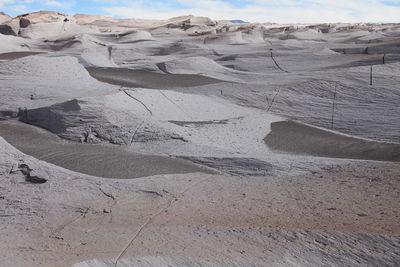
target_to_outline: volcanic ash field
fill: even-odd
[[[69,16],[60,13],[43,11],[12,18],[0,12],[0,266],[373,266],[398,266],[400,259],[400,24],[346,24],[292,25],[235,23],[191,16],[160,20],[116,19],[102,16],[82,15]]]

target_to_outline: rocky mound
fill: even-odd
[[[31,28],[33,24],[39,24],[44,23],[52,29],[53,24],[61,21],[64,23],[68,22],[71,18],[67,15],[58,12],[44,11],[38,11],[40,12],[35,12],[21,15],[10,20],[11,19],[3,20],[2,22],[0,17],[0,23],[4,23],[0,27],[0,33],[8,35],[16,35],[14,36],[20,35],[31,38],[36,36],[31,33],[32,30],[24,30],[27,28]],[[38,30],[38,27],[33,27],[37,30]],[[42,30],[47,27],[41,27]]]
[[[37,11],[39,12],[35,12],[21,15],[16,18],[28,20],[31,24],[42,23],[50,23],[59,21],[59,20],[68,18],[69,16],[65,14],[59,12],[49,11]]]

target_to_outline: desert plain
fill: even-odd
[[[400,24],[355,23],[307,24],[241,23],[189,16],[160,20],[123,19],[81,14],[72,16],[56,12],[43,11],[13,17],[0,12],[0,266],[330,266],[399,266],[400,259]]]

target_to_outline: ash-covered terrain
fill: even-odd
[[[121,19],[83,14],[71,16],[55,12],[42,11],[13,18],[0,12],[0,266],[358,266],[396,266],[400,260],[400,61],[400,24],[303,24],[289,25],[238,23],[191,16],[160,20]]]

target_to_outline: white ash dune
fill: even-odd
[[[182,36],[197,36],[206,35],[212,33],[216,33],[217,29],[217,22],[212,20],[207,17],[198,17],[192,15],[177,17],[162,21],[158,25],[154,25],[151,32],[157,35],[177,36],[181,35]]]
[[[19,29],[17,32],[18,36],[33,39],[53,38],[57,36],[57,37],[75,35],[81,33],[97,33],[98,29],[94,27],[78,25],[76,22],[75,18],[62,13],[54,12],[41,11],[28,14],[15,18],[19,23]]]
[[[69,35],[60,37],[48,38],[43,43],[35,43],[34,47],[39,51],[49,51],[58,53],[58,57],[63,56],[74,56],[78,58],[80,63],[86,66],[109,67],[117,67],[112,56],[112,44],[100,40],[97,35],[84,33],[71,36]]]
[[[370,32],[369,34],[358,38],[358,42],[357,40],[356,43],[364,42],[368,43],[379,42],[387,37],[383,32],[375,31],[374,32]]]
[[[95,48],[92,48],[84,50],[80,56],[80,60],[83,65],[88,66],[93,66],[107,68],[112,68],[117,67],[117,65],[114,61],[111,54],[112,52],[111,47],[99,47]]]
[[[260,26],[248,30],[243,32],[242,36],[243,40],[247,41],[249,43],[263,43],[265,42],[264,37],[264,28]]]
[[[113,86],[99,82],[90,76],[83,66],[79,64],[77,59],[69,56],[65,57],[56,57],[31,56],[3,63],[0,64],[0,77],[2,81],[2,86],[0,102],[1,110],[9,110],[17,112],[19,108],[36,108],[53,104],[59,102],[65,101],[72,98],[105,94],[115,92],[115,88]]]
[[[187,57],[187,58],[164,62],[160,64],[160,69],[167,73],[176,74],[185,74],[200,75],[220,80],[232,82],[242,82],[240,77],[243,73],[225,67],[221,65],[214,61],[204,57]]]
[[[112,32],[110,31],[121,32],[125,31],[128,29],[133,29],[150,28],[159,26],[164,24],[165,22],[164,20],[154,19],[145,19],[123,18],[117,18],[101,15],[76,14],[72,17],[74,17],[77,23],[81,25],[89,25],[96,26],[103,32]]]
[[[14,52],[23,51],[29,51],[30,47],[33,42],[29,40],[22,38],[9,35],[6,35],[0,34],[0,40],[1,44],[0,49],[0,53]]]
[[[202,17],[190,15],[188,16],[182,16],[171,18],[166,21],[169,23],[187,23],[190,25],[215,25],[215,21],[207,17]]]
[[[99,15],[80,14],[75,14],[74,17],[76,20],[78,24],[91,24],[97,21],[107,21],[111,23],[115,23],[119,21],[119,19],[107,16]]]
[[[399,129],[398,118],[398,107],[399,89],[393,86],[398,80],[398,63],[390,63],[383,66],[374,66],[373,69],[377,71],[373,79],[375,85],[369,86],[369,67],[346,68],[342,70],[330,70],[315,72],[307,78],[307,74],[302,74],[298,79],[292,80],[296,75],[275,73],[284,77],[289,83],[282,83],[271,75],[271,86],[248,84],[232,84],[228,85],[222,84],[205,86],[185,89],[186,91],[218,94],[218,90],[223,90],[225,97],[231,99],[237,103],[253,106],[262,109],[267,109],[274,114],[303,122],[320,127],[331,129],[347,134],[380,141],[398,142],[398,133]]]
[[[37,23],[48,23],[57,22],[61,19],[66,19],[64,18],[70,17],[68,15],[63,13],[52,11],[37,11],[39,12],[34,12],[21,15],[16,18],[23,19],[25,19],[34,24]]]
[[[164,33],[168,34],[164,29],[175,29],[175,34],[177,29],[180,29],[180,33],[187,35],[191,33],[191,31],[185,33],[185,30],[189,29],[193,27],[198,27],[203,28],[203,26],[216,26],[216,22],[207,17],[185,16],[177,17],[166,20],[148,19],[127,19],[129,18],[120,19],[99,15],[76,14],[74,17],[79,25],[89,25],[96,26],[103,32],[119,31],[121,32],[125,31],[130,28],[137,29],[146,29],[155,30],[159,32],[164,30]]]
[[[391,33],[390,31],[386,32],[365,32],[352,31],[353,37],[349,38],[345,38],[349,35],[343,35],[342,40],[338,39],[335,43],[335,50],[342,53],[347,54],[399,54],[399,41],[400,43],[398,28],[393,27]]]
[[[112,47],[109,43],[103,42],[94,36],[92,35],[84,34],[77,37],[74,41],[79,41],[76,45],[75,43],[73,48],[78,50],[78,54],[80,50],[81,52],[79,58],[81,63],[85,66],[110,67],[117,67],[117,65],[114,61],[112,54]],[[63,49],[64,54],[65,53],[65,49]]]
[[[300,41],[296,39],[290,39],[286,40],[282,40],[282,45],[286,47],[293,48],[297,48],[302,49],[306,48],[306,46],[305,41]]]
[[[145,41],[154,41],[154,39],[150,32],[144,31],[134,30],[136,31],[129,31],[118,34],[117,37],[119,43],[133,43]]]
[[[329,37],[329,34],[328,36],[315,29],[306,29],[302,31],[301,30],[291,33],[286,34],[286,38],[289,39],[307,40],[322,41],[327,41]],[[285,36],[283,32],[282,37]]]
[[[200,36],[212,34],[216,34],[216,30],[214,27],[206,25],[195,25],[186,30],[185,33],[186,33],[190,36]]]
[[[98,29],[94,27],[87,27],[78,25],[75,21],[71,20],[67,21],[61,17],[57,22],[50,23],[42,22],[31,24],[25,28],[21,28],[19,36],[26,38],[35,39],[43,39],[52,38],[56,37],[59,38],[63,36],[71,36],[82,33],[99,33]]]
[[[259,74],[263,75],[267,73],[269,74],[274,73],[280,73],[283,71],[278,68],[276,64],[271,58],[271,52],[269,46],[261,45],[264,49],[258,46],[255,50],[253,46],[252,48],[256,51],[251,51],[251,49],[245,53],[241,53],[237,50],[229,51],[224,51],[219,48],[215,48],[222,54],[216,55],[219,57],[214,60],[224,66],[238,71],[247,72],[247,75],[242,75],[241,78],[249,82],[255,82],[260,79],[260,75],[258,75],[258,79],[255,74]]]
[[[74,51],[81,52],[95,48],[103,47],[107,47],[107,42],[104,42],[95,35],[85,33],[81,34],[63,36],[59,36],[52,38],[47,38],[42,45],[43,48],[48,50],[61,51],[70,52],[68,51],[76,52]]]
[[[157,38],[157,41],[147,41],[135,43],[135,45],[125,44],[113,45],[112,56],[115,62],[123,68],[127,68],[141,70],[151,70],[162,73],[157,65],[167,61],[177,60],[183,58],[201,56],[209,58],[214,56],[214,50],[202,44],[178,40],[174,40],[170,41]]]
[[[189,36],[181,26],[170,25],[166,25],[164,26],[158,27],[150,29],[151,34],[155,37],[161,38],[170,37],[182,37]]]
[[[242,32],[238,31],[237,32],[227,33],[218,34],[214,35],[211,35],[206,38],[205,37],[204,43],[210,45],[220,44],[229,45],[242,45],[248,43],[248,41],[243,38]]]
[[[177,142],[183,143],[186,150],[191,151],[190,146],[197,147],[198,153],[209,156],[213,153],[217,153],[249,155],[264,155],[266,150],[262,140],[269,129],[271,122],[281,120],[279,117],[275,117],[263,112],[231,104],[221,99],[204,96],[184,94],[170,91],[137,89],[132,91],[128,89],[117,94],[94,98],[94,97],[75,100],[48,107],[27,110],[21,117],[23,121],[46,129],[66,139],[85,142],[100,142],[105,141],[118,144],[154,143],[154,147],[159,147],[159,153],[162,153],[162,147],[175,147],[176,153],[178,153]],[[245,133],[255,120],[260,125],[246,135]]]
[[[151,41],[155,41],[155,39],[152,35],[150,31],[143,30],[139,30],[135,29],[136,30],[127,30],[118,32],[106,33],[94,34],[93,36],[105,42],[113,44],[113,43],[117,44],[121,43],[122,44],[132,44],[142,42]],[[137,49],[137,47],[135,46],[130,46],[131,49]],[[160,41],[162,40],[157,40]]]
[[[39,39],[49,37],[71,35],[84,32],[98,32],[97,28],[86,26],[78,26],[73,17],[57,12],[40,11],[19,16],[6,21],[0,22],[0,33],[10,35],[19,36],[32,39]]]

